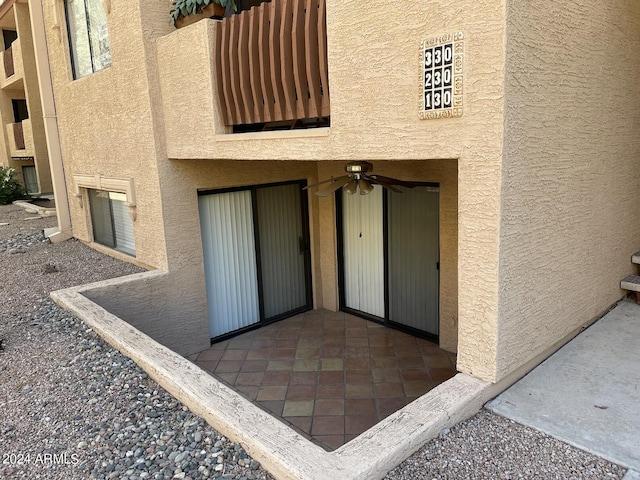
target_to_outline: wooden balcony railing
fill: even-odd
[[[238,125],[329,117],[330,113],[328,78],[325,0],[273,0],[224,19],[217,27],[214,64],[219,108],[225,125]]]
[[[14,60],[13,55],[12,47],[10,46],[4,50],[3,55],[4,66],[5,74],[6,78],[7,78],[15,74]]]
[[[13,124],[14,137],[15,141],[16,149],[19,150],[25,150],[25,143],[23,126],[22,122],[18,122]]]

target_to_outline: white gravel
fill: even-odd
[[[138,272],[139,268],[101,254],[74,240],[53,245],[44,240],[41,229],[56,225],[55,217],[24,221],[31,215],[14,206],[0,206],[0,339],[2,343],[0,360],[0,478],[59,479],[115,478],[120,479],[186,479],[205,478],[260,479],[272,478],[241,447],[225,438],[189,411],[151,379],[133,362],[110,347],[81,322],[52,303],[47,295],[52,290]]]
[[[188,479],[205,478],[264,479],[271,478],[239,445],[229,441],[189,411],[148,377],[137,365],[106,344],[81,322],[52,303],[47,295],[52,290],[138,272],[139,268],[101,254],[73,240],[54,245],[45,242],[40,230],[55,225],[55,217],[25,221],[29,214],[14,206],[0,206],[0,351],[0,478],[57,479],[115,478],[120,479]],[[387,480],[442,479],[622,479],[625,469],[487,411],[483,411],[471,419],[444,432],[388,474]]]

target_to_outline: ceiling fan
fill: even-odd
[[[371,173],[374,166],[370,162],[362,161],[355,161],[348,163],[345,167],[346,175],[329,179],[304,187],[306,189],[329,183],[326,187],[319,189],[315,194],[322,197],[329,196],[342,187],[349,194],[354,194],[359,190],[361,195],[365,195],[369,193],[373,190],[373,185],[377,184],[394,192],[403,193],[395,186],[401,186],[409,188],[415,187],[414,183]]]

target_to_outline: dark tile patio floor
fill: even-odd
[[[191,358],[202,368],[309,439],[328,450],[335,450],[386,417],[456,374],[454,354],[443,350],[433,343],[342,312],[315,310],[267,326],[219,343]]]

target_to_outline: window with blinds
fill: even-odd
[[[101,244],[132,256],[136,256],[134,235],[133,223],[129,215],[125,193],[110,192],[100,190],[88,189],[94,241]]]

